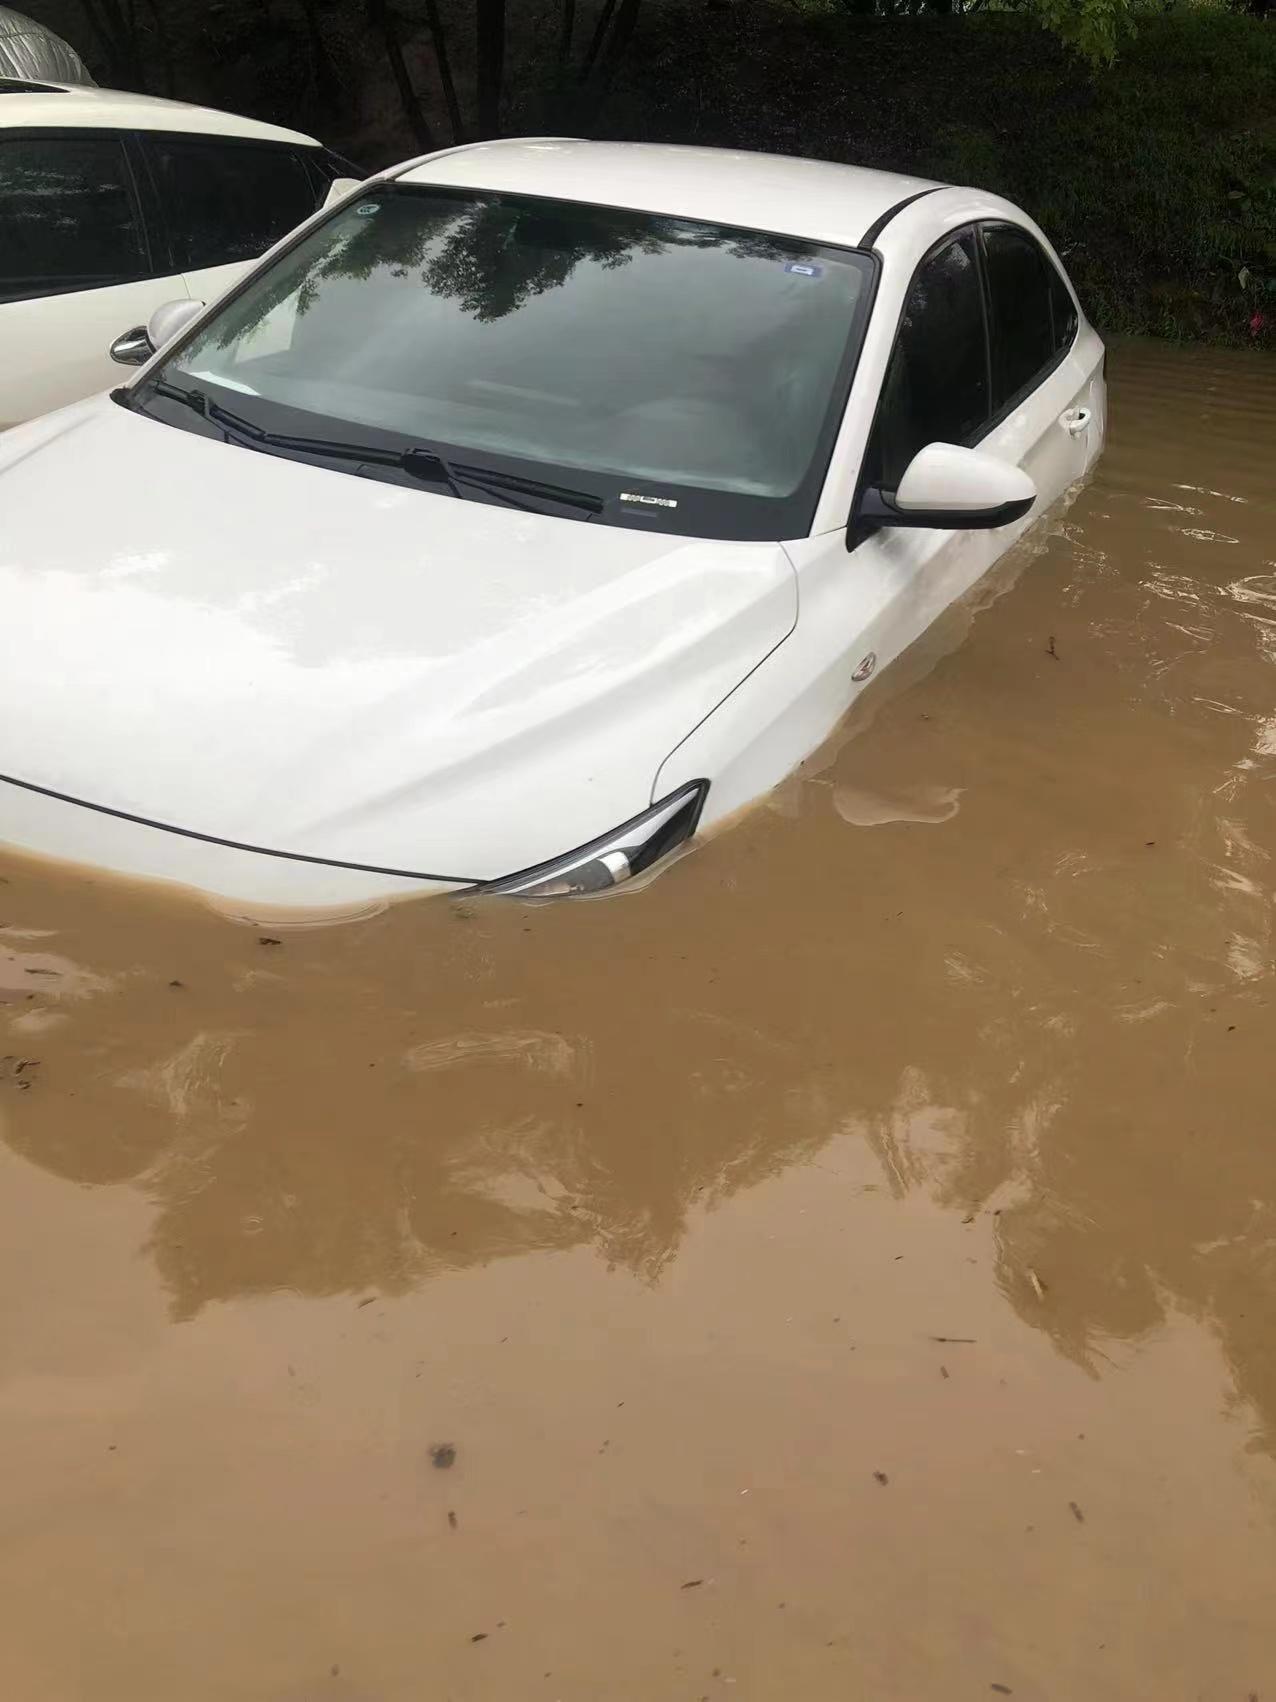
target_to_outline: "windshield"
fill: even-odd
[[[653,214],[532,198],[383,184],[312,231],[246,287],[154,376],[163,384],[197,388],[267,432],[425,448],[473,466],[554,482],[597,497],[598,521],[706,536],[779,538],[808,532],[857,353],[873,272],[869,255],[794,239]],[[216,429],[169,401],[153,409],[175,424]],[[395,476],[371,466],[356,468],[366,476]]]

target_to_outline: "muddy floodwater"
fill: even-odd
[[[1012,1694],[1022,1702],[1267,1702],[1276,1689],[1276,366],[1257,357],[1134,345],[1110,359],[1114,432],[1106,460],[1072,506],[876,685],[834,745],[770,801],[635,894],[553,906],[423,901],[335,927],[250,929],[179,895],[0,855],[0,1692],[6,1702],[953,1702]]]

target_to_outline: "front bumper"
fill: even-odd
[[[219,902],[234,913],[256,918],[287,910],[348,910],[398,897],[456,891],[470,884],[335,865],[260,849],[246,849],[138,821],[0,780],[0,850],[10,846],[16,851],[133,877],[157,879],[192,889]]]

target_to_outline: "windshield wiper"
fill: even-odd
[[[526,512],[545,512],[536,499],[594,514],[602,513],[604,501],[593,494],[472,465],[451,462],[430,445],[408,445],[401,449],[277,433],[259,426],[219,404],[201,390],[174,385],[164,380],[155,380],[149,388],[163,398],[183,404],[243,446],[317,455],[398,469],[423,482],[444,484],[455,497],[462,498],[461,485],[476,488]],[[518,502],[517,496],[532,498],[530,503]]]
[[[416,477],[443,483],[457,496],[461,494],[444,458],[431,450],[400,449],[272,432],[223,407],[201,390],[173,385],[158,379],[151,387],[158,396],[184,404],[244,447],[288,451],[401,469]],[[422,456],[427,466],[418,470],[417,455]]]
[[[572,507],[591,514],[599,514],[606,508],[604,499],[588,492],[468,464],[449,462],[451,476],[459,483],[471,484],[502,497],[507,493],[519,494],[554,502],[562,506]]]

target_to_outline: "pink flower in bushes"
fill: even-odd
[[[1249,329],[1251,336],[1257,337],[1265,330],[1267,322],[1265,315],[1260,311],[1255,311],[1249,319]]]

